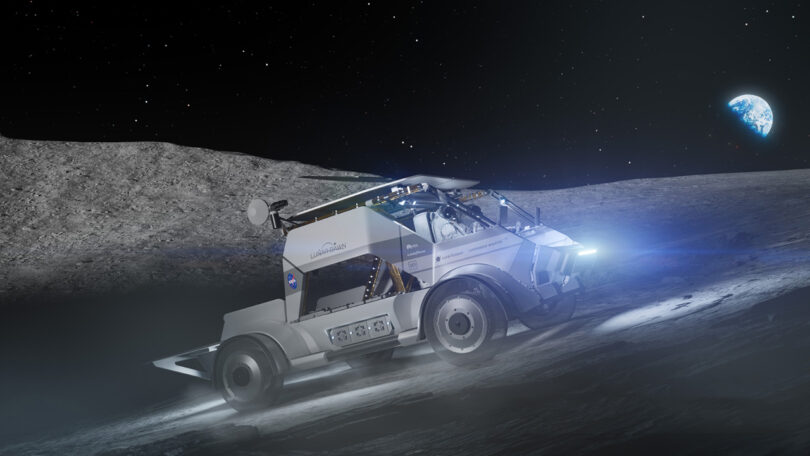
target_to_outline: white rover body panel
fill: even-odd
[[[548,227],[494,191],[461,193],[478,182],[428,176],[413,176],[372,188],[283,219],[277,213],[287,202],[270,205],[255,199],[248,210],[251,221],[261,223],[269,217],[275,228],[284,228],[287,238],[282,259],[285,297],[226,314],[220,343],[156,361],[155,366],[212,380],[236,409],[248,409],[270,404],[278,394],[285,373],[344,360],[357,366],[389,358],[394,348],[428,340],[441,357],[455,364],[477,363],[494,355],[509,319],[518,318],[532,329],[567,321],[573,311],[573,297],[581,286],[575,264],[595,253]],[[478,207],[465,203],[488,195],[498,199],[499,221],[488,219]],[[509,210],[524,220],[507,227]]]

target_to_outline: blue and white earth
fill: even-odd
[[[771,109],[767,102],[762,98],[755,95],[745,94],[732,99],[728,104],[731,109],[739,118],[742,122],[759,135],[763,137],[767,136],[773,124],[773,114]]]

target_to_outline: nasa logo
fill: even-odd
[[[290,287],[290,288],[295,289],[297,288],[297,281],[295,277],[292,273],[289,273],[287,277],[287,282]]]

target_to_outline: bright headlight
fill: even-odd
[[[585,250],[581,250],[578,252],[578,256],[583,256],[596,254],[597,253],[597,249],[583,249]]]

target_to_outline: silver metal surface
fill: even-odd
[[[481,303],[471,295],[462,294],[448,296],[440,305],[437,311],[434,326],[438,339],[444,348],[455,353],[467,353],[473,351],[484,343],[488,327],[485,311]]]
[[[211,380],[211,371],[210,373],[211,364],[207,363],[206,357],[212,356],[221,344],[217,343],[195,349],[182,353],[157,360],[151,363],[158,368],[207,380]],[[177,363],[197,359],[200,365],[209,370],[200,370],[178,365]]]

